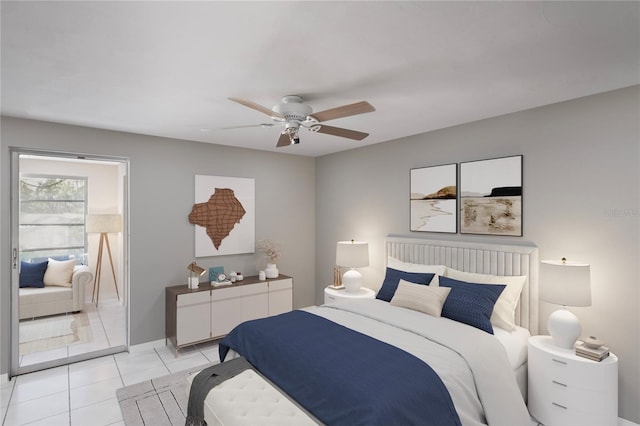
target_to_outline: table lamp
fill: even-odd
[[[562,305],[562,309],[556,310],[548,318],[548,329],[554,344],[562,348],[571,349],[581,334],[581,326],[577,317],[567,309],[567,305],[578,307],[591,306],[590,267],[586,263],[566,261],[566,257],[559,261],[549,260],[541,261],[541,277],[540,298],[545,301],[556,304]]]
[[[206,271],[205,269],[197,265],[195,261],[186,266],[189,271],[189,277],[188,286],[191,290],[199,287],[199,277],[203,275]]]
[[[362,284],[362,274],[354,268],[369,266],[369,258],[368,243],[351,240],[352,241],[341,241],[337,243],[336,258],[336,265],[350,268],[343,275],[342,282],[347,292],[358,292]]]

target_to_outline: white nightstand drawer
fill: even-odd
[[[354,292],[348,292],[345,288],[336,289],[331,286],[327,286],[324,291],[324,304],[332,303],[344,300],[364,299],[371,298],[371,299],[375,298],[375,292],[371,289],[365,287],[361,287],[358,291]]]
[[[594,413],[601,410],[605,405],[606,398],[603,394],[602,390],[587,390],[574,387],[570,385],[564,385],[556,381],[551,381],[541,386],[547,394],[547,399],[551,402],[570,409],[579,409],[582,411]]]
[[[585,359],[583,360],[578,357],[571,363],[561,357],[557,356],[542,357],[542,373],[550,379],[569,386],[580,389],[599,390],[603,388],[603,382],[608,380],[611,376],[610,369],[614,367],[613,365],[599,363]],[[594,364],[599,364],[598,368],[593,367]]]
[[[587,410],[587,407],[579,405],[571,407],[567,407],[557,403],[550,402],[548,406],[542,407],[547,417],[544,426],[616,426],[617,420],[613,420],[609,413],[593,410]],[[537,420],[542,421],[542,420],[536,417]]]

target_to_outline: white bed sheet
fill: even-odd
[[[523,364],[527,363],[527,343],[530,336],[529,330],[518,326],[514,331],[508,331],[494,326],[494,335],[505,348],[510,365],[514,371],[518,370]]]

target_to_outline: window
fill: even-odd
[[[86,246],[85,220],[87,205],[87,177],[31,175],[25,175],[20,177],[20,212],[19,216],[20,246],[20,259],[24,261],[41,258],[73,256],[82,262],[87,251]]]

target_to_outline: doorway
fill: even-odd
[[[128,348],[128,217],[128,159],[92,156],[19,149],[12,151],[11,196],[12,283],[11,376],[22,374],[124,351]]]

